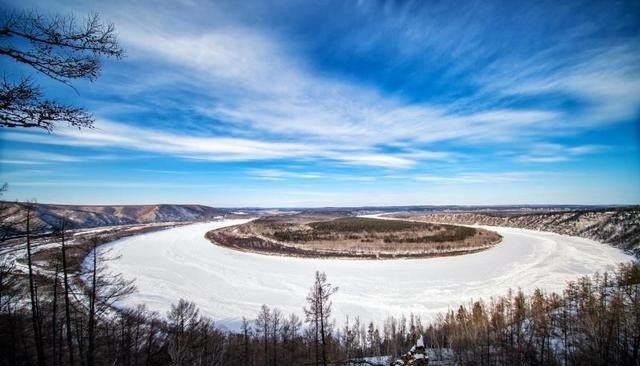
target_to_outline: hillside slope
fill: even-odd
[[[85,206],[40,204],[30,204],[34,210],[32,226],[40,231],[48,231],[59,225],[62,218],[66,218],[70,228],[83,228],[116,225],[137,224],[176,221],[185,221],[209,219],[226,214],[226,210],[200,205],[183,205],[169,204],[147,205],[97,206]],[[0,219],[2,223],[4,234],[21,233],[26,213],[26,207],[24,203],[8,202],[0,202]]]
[[[416,215],[412,215],[413,218],[434,222],[475,225],[503,226],[553,232],[566,235],[578,236],[603,242],[633,253],[636,257],[640,257],[640,206],[600,210],[553,212],[536,214],[506,215],[498,213],[440,213]]]

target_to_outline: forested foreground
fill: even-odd
[[[34,255],[30,236],[26,237],[26,248],[16,261],[0,260],[0,365],[80,365],[252,365],[257,366],[346,364],[345,361],[380,355],[399,356],[408,350],[422,334],[433,361],[444,355],[448,361],[464,365],[640,365],[640,267],[636,264],[621,265],[615,272],[582,278],[568,285],[561,294],[547,294],[538,290],[529,295],[518,291],[496,299],[473,302],[442,315],[434,321],[426,322],[415,316],[388,319],[382,324],[373,324],[357,317],[335,320],[331,316],[331,297],[338,289],[330,284],[325,273],[316,273],[305,303],[300,304],[303,316],[284,314],[274,306],[264,304],[254,319],[243,319],[238,331],[228,331],[216,325],[215,320],[200,314],[196,305],[178,298],[167,314],[152,313],[143,306],[132,309],[117,309],[112,306],[117,300],[135,290],[132,284],[106,271],[94,249],[103,241],[96,239],[85,243],[88,256],[83,266],[78,267],[70,257],[64,229],[52,235],[59,235],[60,245],[53,247],[56,254],[45,261]]]

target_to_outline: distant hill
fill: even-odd
[[[33,227],[41,231],[49,231],[58,226],[62,218],[66,218],[70,228],[86,228],[102,226],[150,223],[160,222],[187,221],[209,219],[226,214],[228,210],[199,205],[160,204],[154,205],[86,206],[46,204],[30,203],[34,210],[34,216]],[[13,233],[17,234],[21,232],[26,212],[25,203],[9,202],[0,202],[0,219],[2,223],[3,236]]]

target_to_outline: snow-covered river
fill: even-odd
[[[471,300],[505,294],[509,288],[561,290],[566,282],[585,274],[614,269],[617,263],[631,261],[632,257],[615,248],[590,240],[522,229],[489,227],[504,237],[502,242],[493,248],[479,253],[461,256],[421,259],[379,260],[313,259],[270,256],[236,251],[211,244],[203,235],[211,229],[243,223],[249,220],[226,220],[217,222],[194,224],[122,239],[101,247],[100,251],[110,250],[107,256],[117,258],[108,262],[109,269],[135,281],[138,290],[119,305],[128,306],[143,303],[150,309],[164,314],[179,298],[192,300],[219,324],[235,328],[243,315],[252,320],[262,304],[277,307],[285,313],[301,313],[316,270],[325,271],[331,284],[340,286],[333,299],[334,315],[340,325],[347,315],[359,315],[363,320],[381,322],[388,316],[413,313],[427,318]]]

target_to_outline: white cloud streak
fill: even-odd
[[[318,179],[326,177],[324,174],[311,172],[298,172],[288,171],[277,169],[254,169],[249,171],[250,174],[260,179],[269,180],[299,179]]]
[[[369,150],[358,149],[348,146],[343,146],[266,141],[229,137],[206,137],[164,132],[111,122],[98,121],[95,129],[81,130],[70,128],[60,128],[52,134],[21,132],[7,132],[2,136],[8,140],[22,142],[69,146],[118,148],[172,155],[192,160],[220,162],[290,159],[323,159],[346,164],[393,168],[408,168],[415,164],[414,157],[423,154],[425,159],[434,160],[448,159],[448,154],[427,151],[419,152],[398,153],[393,155],[373,152]]]
[[[441,184],[448,184],[452,183],[469,184],[500,183],[510,183],[530,180],[533,176],[541,174],[538,172],[506,172],[494,173],[474,172],[472,173],[464,173],[450,176],[436,175],[427,175],[417,176],[415,179],[419,181],[429,182]]]
[[[556,93],[572,96],[583,103],[583,109],[563,118],[562,122],[569,126],[557,125],[560,127],[578,130],[629,120],[637,117],[639,113],[640,99],[640,48],[636,45],[615,45],[593,49],[589,52],[571,57],[568,64],[566,59],[558,60],[546,55],[532,58],[519,64],[518,69],[527,71],[514,72],[512,68],[498,65],[500,73],[496,75],[486,76],[481,81],[487,88],[489,93],[496,93],[508,96],[536,96]]]
[[[526,154],[520,155],[516,157],[516,160],[520,162],[531,163],[547,163],[566,162],[581,156],[598,153],[606,150],[607,146],[597,145],[566,146],[561,144],[543,143],[539,143],[531,146],[530,151]]]

